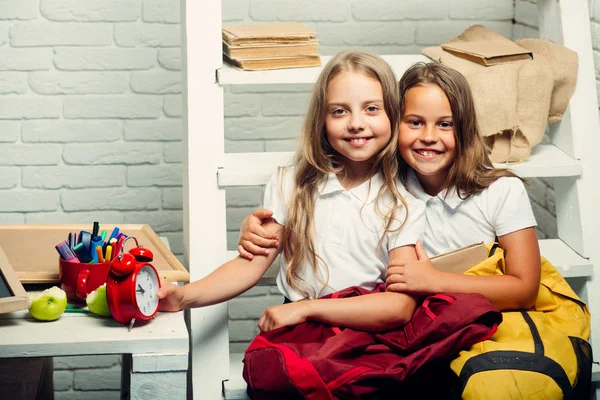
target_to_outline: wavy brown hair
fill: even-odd
[[[386,232],[391,231],[391,225],[402,205],[407,209],[405,200],[399,193],[395,183],[398,175],[398,159],[397,148],[399,115],[399,101],[397,81],[393,72],[387,63],[378,56],[363,52],[342,52],[333,57],[324,67],[314,86],[304,124],[299,146],[294,159],[295,170],[294,187],[287,213],[283,241],[283,252],[286,262],[286,282],[306,298],[310,297],[308,292],[300,288],[299,284],[302,279],[298,270],[308,260],[312,261],[313,272],[320,283],[327,285],[328,278],[320,276],[318,260],[322,261],[316,253],[312,235],[314,227],[313,217],[316,197],[319,186],[323,185],[330,172],[345,176],[344,166],[339,155],[328,143],[325,124],[328,110],[328,86],[332,79],[341,73],[351,71],[361,73],[381,83],[383,94],[384,109],[390,121],[391,139],[381,151],[375,155],[370,177],[380,172],[384,182],[377,195],[375,202],[378,212],[382,215]],[[377,207],[380,198],[389,193],[393,201],[392,206],[385,213]],[[378,251],[380,251],[385,232],[378,244]],[[313,289],[313,296],[318,298],[318,294]],[[280,169],[280,182],[284,171]]]
[[[407,69],[401,78],[399,84],[401,116],[404,112],[406,95],[410,88],[420,85],[432,84],[439,87],[445,94],[450,104],[452,115],[456,145],[456,156],[446,178],[445,188],[450,189],[455,187],[458,194],[463,199],[481,192],[495,181],[501,177],[519,177],[510,170],[495,168],[488,155],[489,150],[483,138],[479,133],[472,92],[466,79],[461,73],[451,68],[436,62],[425,63],[421,62],[413,65]],[[410,166],[402,159],[399,160],[401,181],[405,184]]]

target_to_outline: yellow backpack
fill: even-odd
[[[562,275],[542,256],[541,284],[534,308],[527,311],[503,312],[503,321],[490,339],[479,343],[460,353],[458,358],[451,362],[451,367],[461,382],[463,399],[503,400],[508,399],[589,399],[591,391],[592,350],[588,342],[590,331],[590,314],[586,304],[576,295]],[[492,275],[505,274],[504,252],[496,243],[488,245],[489,258],[464,273],[473,275]]]

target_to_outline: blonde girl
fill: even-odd
[[[388,262],[395,264],[417,261],[414,245],[422,236],[424,224],[424,204],[408,194],[398,180],[397,138],[399,114],[399,98],[394,74],[386,63],[377,56],[360,52],[347,52],[336,55],[323,69],[313,90],[299,148],[292,166],[280,169],[267,184],[264,204],[274,212],[261,228],[277,242],[276,250],[249,260],[239,257],[226,263],[204,278],[182,287],[166,284],[159,292],[162,311],[170,311],[213,304],[231,299],[255,285],[279,253],[283,252],[277,281],[278,287],[289,303],[269,308],[258,322],[261,332],[310,320],[367,331],[379,331],[402,325],[409,320],[415,307],[415,301],[411,295],[392,292],[382,292],[354,298],[334,299],[318,299],[319,297],[350,286],[360,286],[371,289],[384,281]]]

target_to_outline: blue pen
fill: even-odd
[[[107,241],[108,243],[113,238],[117,238],[118,235],[120,230],[116,225],[112,232]]]

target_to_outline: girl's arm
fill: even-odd
[[[534,305],[539,287],[541,268],[539,246],[534,226],[498,237],[499,242],[505,253],[506,270],[505,275],[484,276],[475,276],[442,272],[434,269],[428,257],[419,244],[416,249],[420,261],[408,263],[391,265],[388,271],[388,290],[406,293],[431,294],[441,292],[474,293],[481,293],[486,297],[500,310],[528,309]]]
[[[251,260],[244,259],[239,256],[232,260],[222,265],[205,277],[197,281],[181,286],[163,282],[163,286],[158,292],[158,296],[161,301],[159,310],[164,311],[177,311],[183,308],[190,308],[206,306],[229,300],[237,296],[256,285],[278,254],[280,247],[266,256],[256,256]],[[273,220],[269,220],[262,225],[267,233],[279,238],[284,228]]]
[[[348,298],[304,300],[292,303],[271,307],[267,309],[259,321],[259,328],[264,332],[283,326],[294,325],[310,320],[324,323],[335,326],[375,332],[399,327],[409,322],[416,306],[416,301],[412,295],[390,292],[384,292]],[[393,249],[390,253],[390,259],[408,261],[417,259],[413,245]]]

